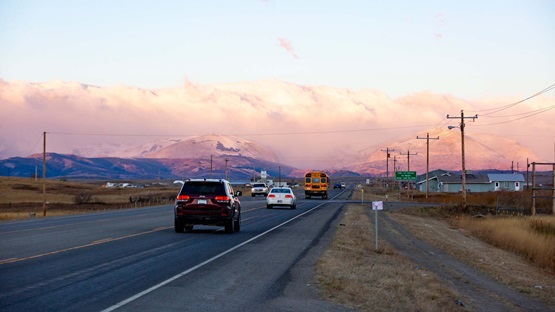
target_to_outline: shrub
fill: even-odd
[[[78,194],[74,196],[74,203],[78,205],[80,205],[85,204],[90,202],[92,196],[89,194]]]

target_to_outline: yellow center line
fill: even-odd
[[[12,231],[4,232],[4,234],[9,233],[9,234],[14,233],[25,232],[43,230],[62,227],[71,226],[78,224],[94,223],[98,223],[110,221],[125,218],[129,218],[126,216],[117,216],[119,217],[105,219],[86,221],[78,222],[74,223],[62,224],[55,225],[36,228],[17,230]],[[151,214],[141,214],[137,215],[138,217],[143,216],[147,216]]]
[[[137,233],[116,238],[108,238],[91,242],[87,244],[58,250],[36,255],[31,256],[22,258],[11,258],[3,260],[0,260],[0,265],[28,260],[56,254],[74,250],[80,249],[97,245],[109,242],[130,238],[138,236],[168,229],[173,228],[173,226],[169,227],[161,227],[148,231]]]

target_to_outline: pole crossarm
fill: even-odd
[[[418,136],[417,135],[417,139],[425,139],[426,141],[427,148],[426,159],[426,198],[428,198],[429,190],[429,182],[428,184],[429,176],[429,141],[432,140],[439,140],[439,136],[435,138],[430,138],[429,134],[428,132],[426,138],[422,138]]]

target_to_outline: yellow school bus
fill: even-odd
[[[329,198],[328,197],[327,191],[330,182],[327,174],[323,172],[317,171],[306,172],[305,177],[304,185],[305,193],[305,197],[308,199],[314,196],[320,196],[325,199]]]

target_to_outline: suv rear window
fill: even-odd
[[[213,182],[196,181],[194,182],[186,182],[180,191],[180,195],[186,194],[189,195],[193,194],[198,195],[210,195],[214,194],[221,195],[226,195],[225,189],[223,183]]]
[[[257,183],[253,184],[253,187],[265,187],[265,184],[262,184]]]

